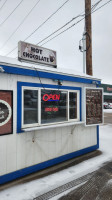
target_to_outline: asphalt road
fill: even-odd
[[[102,167],[96,171],[93,175],[86,183],[74,190],[68,194],[60,198],[59,200],[112,200],[112,162],[108,162]]]
[[[104,111],[104,124],[112,124],[112,113],[105,113]]]

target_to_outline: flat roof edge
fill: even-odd
[[[39,71],[44,73],[55,74],[64,76],[75,77],[73,78],[77,77],[75,78],[89,79],[100,82],[101,85],[101,79],[96,78],[88,75],[72,74],[64,72],[58,71],[59,70],[55,71],[57,70],[53,71],[55,70],[42,69],[38,67],[34,66],[31,67],[27,66],[27,67],[25,66],[14,64],[4,62],[0,62],[0,66],[2,66],[5,71],[5,73],[9,73],[9,72],[13,74],[17,74],[15,73],[13,73],[13,68],[15,72],[15,69],[18,69],[18,72],[22,70],[24,71],[24,74],[20,74],[23,75],[25,75],[25,71],[26,70],[30,70],[30,72],[31,72],[35,71],[34,72],[38,71],[39,73]],[[7,69],[10,68],[10,70]],[[27,76],[27,73],[26,75]],[[32,75],[33,77],[33,74]]]

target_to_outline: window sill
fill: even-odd
[[[78,121],[76,122],[71,122],[67,123],[69,122],[65,123],[52,125],[49,125],[37,127],[26,128],[22,128],[22,131],[27,132],[38,130],[48,129],[53,128],[63,127],[68,126],[78,125],[86,123],[83,121]]]

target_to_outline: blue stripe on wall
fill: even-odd
[[[4,73],[6,73],[20,75],[28,76],[37,77],[50,79],[54,79],[68,81],[77,82],[84,83],[93,84],[94,81],[95,83],[95,79],[92,79],[92,77],[87,79],[87,78],[76,77],[72,76],[66,75],[57,74],[53,72],[54,73],[39,71],[34,70],[36,69],[30,70],[31,69],[26,69],[18,67],[13,67],[9,66],[1,65],[5,71]],[[101,81],[96,80],[97,84],[101,84]]]

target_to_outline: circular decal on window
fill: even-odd
[[[3,126],[4,125],[10,120],[12,113],[10,105],[5,101],[4,100],[0,100],[0,126]]]

